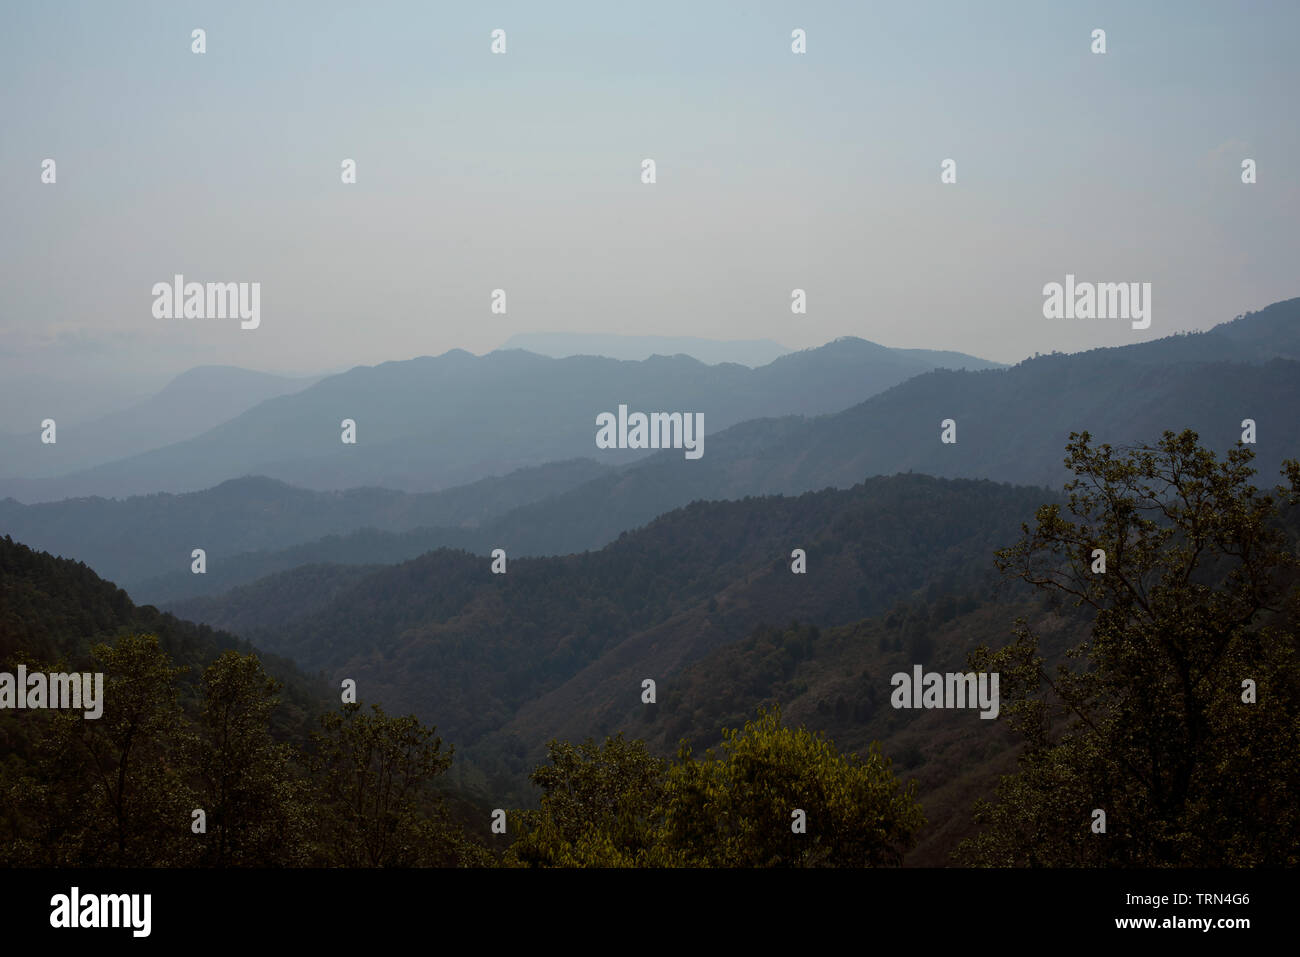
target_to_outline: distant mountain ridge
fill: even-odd
[[[788,355],[755,370],[735,364],[709,366],[686,356],[656,356],[637,362],[582,356],[556,360],[513,349],[475,356],[465,351],[353,369],[324,379],[301,392],[274,397],[191,439],[41,483],[0,481],[0,495],[47,501],[89,495],[110,496],[198,490],[241,475],[263,475],[320,491],[372,485],[409,491],[433,491],[551,461],[595,455],[595,416],[625,403],[633,410],[703,413],[707,435],[754,416],[836,412],[935,366],[931,360],[858,340],[846,339]],[[603,465],[629,461],[642,454],[635,451],[600,451]],[[341,442],[342,421],[356,422],[356,444]],[[969,367],[989,367],[989,362],[966,356]]]
[[[768,339],[748,340],[720,340],[682,336],[646,336],[572,332],[544,333],[515,333],[498,350],[519,349],[540,355],[556,358],[584,355],[636,361],[655,355],[671,356],[686,355],[706,364],[735,363],[753,368],[765,365],[794,350]]]
[[[477,530],[427,529],[328,542],[301,551],[316,561],[338,561],[352,549],[363,562],[399,562],[438,546],[478,549],[507,543],[513,555],[546,555],[593,550],[673,509],[697,500],[720,500],[767,494],[795,494],[828,487],[848,487],[868,476],[911,471],[954,478],[980,478],[1059,489],[1069,477],[1061,463],[1070,431],[1090,430],[1098,440],[1118,444],[1156,441],[1164,430],[1196,429],[1205,443],[1222,454],[1240,438],[1244,418],[1257,420],[1256,466],[1260,485],[1274,485],[1282,458],[1300,455],[1300,419],[1287,411],[1300,408],[1300,362],[1282,357],[1300,345],[1300,299],[1284,302],[1220,328],[1227,332],[1172,337],[1129,347],[1038,357],[1001,371],[934,371],[917,377],[840,413],[813,418],[786,417],[745,422],[712,436],[707,454],[697,462],[682,462],[680,454],[660,453],[498,516]],[[142,584],[143,594],[160,601],[215,591],[293,566],[293,555],[266,553],[239,557],[228,565],[234,579],[197,581],[180,575]],[[940,423],[955,419],[957,443],[942,443]],[[1203,361],[1224,354],[1251,361]]]
[[[1238,442],[1245,418],[1257,421],[1256,464],[1261,486],[1274,485],[1282,459],[1300,454],[1300,360],[1290,357],[1300,354],[1300,299],[1291,299],[1201,334],[1171,337],[1127,347],[1037,357],[1002,370],[927,372],[841,412],[813,418],[785,417],[746,422],[713,436],[709,452],[697,463],[682,463],[662,452],[555,498],[542,507],[525,506],[494,521],[490,532],[526,554],[551,554],[595,548],[671,509],[697,499],[733,499],[749,495],[794,494],[827,487],[849,487],[866,477],[910,471],[949,478],[979,478],[1059,489],[1069,477],[1062,463],[1069,432],[1086,430],[1111,445],[1156,441],[1164,430],[1195,429],[1206,445],[1222,453]],[[956,444],[941,442],[941,422],[956,421]]]
[[[122,501],[90,498],[25,506],[10,499],[0,501],[0,531],[48,552],[74,557],[93,567],[100,576],[125,585],[180,569],[191,580],[189,567],[192,548],[204,548],[214,577],[221,575],[222,559],[267,548],[280,549],[362,529],[397,531],[426,526],[475,527],[522,504],[579,486],[609,470],[589,459],[552,463],[436,493],[413,494],[378,488],[360,488],[339,492],[318,492],[264,477],[234,479],[200,492],[133,497]]]
[[[692,501],[847,487],[869,475],[908,471],[1057,487],[1067,478],[1060,464],[1068,432],[1088,427],[1102,442],[1153,441],[1166,428],[1195,427],[1206,442],[1223,452],[1240,436],[1242,418],[1257,418],[1260,431],[1256,451],[1261,483],[1271,484],[1282,456],[1300,453],[1296,417],[1276,414],[1299,404],[1300,372],[1290,356],[1300,345],[1300,300],[1289,300],[1204,333],[1076,354],[1040,356],[1001,371],[929,372],[839,413],[810,419],[797,416],[752,420],[711,435],[703,459],[686,463],[680,453],[664,453],[616,467],[597,464],[507,475],[493,504],[475,502],[492,484],[447,491],[444,510],[400,510],[385,518],[359,510],[318,518],[289,534],[282,523],[268,522],[263,537],[226,535],[220,527],[241,528],[240,503],[200,499],[185,507],[143,506],[67,502],[35,507],[0,502],[0,530],[80,558],[130,588],[139,601],[167,602],[219,592],[309,563],[392,564],[443,546],[479,551],[502,544],[514,555],[560,554],[600,548],[618,535]],[[192,576],[183,558],[199,537],[212,543],[208,575]],[[806,353],[794,353],[774,363],[768,374],[797,384]],[[131,534],[140,525],[168,529],[165,549]],[[854,353],[884,348],[856,339],[838,354],[852,367]],[[957,423],[957,444],[940,443],[940,421],[951,416]],[[316,499],[322,509],[347,500],[327,496]],[[214,539],[197,521],[201,516],[218,534]],[[1251,361],[1205,362],[1224,355]]]
[[[319,377],[293,378],[228,366],[200,366],[178,375],[156,394],[125,409],[79,424],[61,425],[56,418],[56,443],[42,444],[39,422],[33,422],[31,431],[15,435],[0,434],[0,479],[24,478],[35,481],[10,483],[9,494],[21,494],[25,497],[42,494],[42,479],[190,439],[240,414],[266,400],[310,387]]]

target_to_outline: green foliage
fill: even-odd
[[[513,561],[508,579],[484,583],[482,559],[443,551],[369,578],[326,613],[294,624],[282,645],[320,656],[312,664],[347,665],[390,701],[431,692],[472,738],[485,734],[619,645],[654,633],[656,651],[687,661],[655,707],[570,698],[533,717],[642,729],[647,741],[551,742],[548,763],[533,772],[541,807],[512,813],[506,863],[528,866],[890,866],[930,840],[916,797],[942,826],[953,817],[929,796],[982,790],[947,773],[1008,755],[993,726],[1009,725],[1025,739],[1022,764],[978,814],[982,833],[962,847],[961,861],[998,865],[1295,865],[1300,844],[1300,572],[1292,547],[1299,518],[1300,464],[1287,463],[1291,489],[1269,496],[1250,486],[1251,452],[1238,447],[1220,462],[1187,431],[1147,448],[1094,447],[1087,433],[1071,437],[1069,502],[1042,506],[1022,542],[998,554],[1009,583],[1052,599],[1030,606],[1011,646],[971,656],[973,668],[1000,672],[1005,723],[961,721],[969,715],[894,711],[887,703],[888,674],[922,659],[936,670],[1003,630],[1014,606],[987,601],[979,552],[1035,492],[901,475],[845,492],[690,506],[594,555]],[[11,864],[481,866],[495,861],[463,828],[481,830],[487,811],[462,803],[453,817],[438,789],[453,756],[420,720],[351,705],[329,716],[304,752],[301,717],[315,708],[306,679],[224,635],[139,607],[83,566],[42,555],[0,539],[0,659],[106,671],[108,704],[101,722],[62,713],[0,714],[0,858]],[[817,576],[792,576],[784,559],[792,535],[821,559]],[[529,728],[518,723],[496,746],[522,768]],[[659,759],[682,734],[716,750]],[[775,700],[801,725],[786,728],[775,711],[736,725]],[[875,741],[917,773],[902,785]],[[208,834],[190,833],[191,809],[208,811]],[[1106,810],[1108,833],[1090,833],[1092,808]],[[760,624],[811,614],[824,626]],[[1241,702],[1245,678],[1257,684],[1258,703]],[[791,831],[793,809],[806,813],[807,833]],[[1097,548],[1106,550],[1106,574],[1091,570]],[[316,584],[337,590],[339,582],[317,568]]]
[[[271,732],[271,715],[277,703],[281,683],[267,675],[255,655],[241,655],[233,650],[226,652],[206,669],[203,679],[204,699],[194,733],[186,741],[186,755],[192,777],[197,783],[197,806],[207,813],[207,831],[200,863],[216,866],[290,866],[307,863],[308,795],[305,786],[294,775],[292,746],[274,741]]]
[[[508,863],[535,866],[615,866],[635,864],[649,850],[652,840],[650,826],[663,791],[663,776],[668,763],[651,755],[641,741],[626,742],[621,734],[608,739],[599,749],[591,739],[578,746],[553,740],[548,746],[549,765],[539,766],[529,777],[544,792],[540,810],[518,812],[513,823],[523,834],[511,846],[507,855]]]
[[[372,705],[372,714],[366,714],[360,704],[351,704],[322,717],[322,731],[316,735],[316,753],[312,764],[327,802],[324,809],[322,853],[330,865],[354,867],[414,866],[426,862],[426,843],[437,839],[437,828],[421,814],[419,802],[426,784],[451,765],[451,750],[444,754],[434,728],[424,728],[414,716],[388,717],[379,705]]]
[[[830,741],[803,728],[781,727],[779,710],[761,714],[742,729],[726,731],[720,755],[708,752],[703,760],[693,759],[688,748],[683,748],[666,784],[665,817],[658,846],[660,863],[733,867],[853,867],[898,865],[924,822],[913,783],[900,787],[888,761],[874,744],[865,759],[839,753]],[[792,814],[797,809],[806,813],[806,833],[794,833]]]
[[[105,672],[103,716],[87,720],[80,711],[0,712],[0,861],[14,866],[275,866],[408,863],[447,866],[491,865],[494,858],[461,827],[487,814],[460,802],[455,823],[426,784],[452,761],[433,732],[411,717],[355,714],[356,708],[326,717],[315,755],[304,755],[297,746],[309,738],[302,717],[314,708],[318,690],[283,660],[261,656],[231,636],[132,605],[127,595],[80,564],[44,555],[0,538],[0,668],[23,662],[31,669]],[[192,831],[194,809],[206,812],[206,834]],[[267,673],[268,659],[279,675]]]
[[[971,795],[990,793],[1015,744],[1004,723],[983,721],[968,711],[895,709],[890,706],[890,676],[922,662],[929,671],[964,671],[967,653],[981,644],[1003,644],[1009,621],[1022,614],[1057,630],[1050,634],[1054,644],[1087,628],[1081,616],[1055,614],[1038,595],[1033,601],[997,600],[992,591],[955,596],[950,600],[900,602],[883,616],[821,630],[807,625],[756,629],[748,638],[727,644],[686,666],[661,687],[660,710],[653,723],[638,732],[655,754],[675,754],[675,743],[685,738],[697,752],[722,744],[724,728],[741,727],[759,708],[778,703],[788,723],[827,735],[843,750],[865,755],[875,741],[901,777],[914,780],[927,821],[904,864],[911,866],[944,866],[954,845],[973,830],[969,822]],[[918,660],[905,648],[908,636],[929,634],[935,647],[931,657]],[[595,717],[626,728],[644,706],[637,703]]]
[[[1220,461],[1188,432],[1166,434],[1155,447],[1093,447],[1088,432],[1071,436],[1066,463],[1074,472],[1067,514],[1055,505],[1044,506],[1020,542],[999,554],[999,566],[1009,575],[1070,597],[1095,613],[1091,637],[1070,649],[1069,658],[1049,674],[1035,634],[1022,623],[1015,642],[997,653],[977,652],[973,667],[1001,672],[1003,709],[1027,743],[1019,773],[1002,782],[996,805],[980,805],[981,835],[961,848],[962,861],[996,865],[1246,866],[1296,864],[1300,840],[1300,678],[1296,561],[1284,532],[1279,501],[1250,485],[1252,452],[1240,445]],[[1300,465],[1287,462],[1291,488],[1277,490],[1289,506],[1300,491]],[[1107,833],[1094,835],[1089,826],[1094,808],[1106,811]],[[1246,678],[1258,684],[1258,703],[1241,701]],[[1092,572],[1094,549],[1106,550],[1105,574]]]
[[[901,788],[887,762],[874,747],[866,759],[840,754],[831,742],[802,728],[783,728],[778,711],[761,713],[741,730],[727,731],[721,754],[695,759],[685,745],[670,766],[650,755],[643,744],[612,737],[599,749],[590,741],[579,747],[551,742],[551,765],[538,768],[532,778],[544,791],[540,810],[517,815],[522,833],[508,852],[508,862],[536,866],[839,867],[897,865],[923,822],[912,784]],[[807,833],[794,833],[792,811],[804,811]]]
[[[104,705],[102,717],[87,721],[79,711],[43,714],[46,734],[39,739],[30,768],[10,790],[10,799],[16,801],[31,825],[12,842],[10,855],[13,862],[58,865],[166,866],[190,863],[193,857],[183,838],[192,792],[173,759],[173,734],[181,714],[174,679],[182,669],[174,668],[154,635],[127,635],[114,645],[102,644],[94,646],[92,668],[104,673]]]

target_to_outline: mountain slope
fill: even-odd
[[[36,551],[5,536],[0,538],[0,669],[9,670],[20,661],[34,667],[62,662],[68,670],[85,670],[91,662],[90,647],[101,641],[111,641],[123,632],[154,634],[176,664],[190,668],[181,681],[195,687],[207,665],[229,648],[247,654],[255,649],[234,634],[178,619],[151,606],[137,607],[121,589],[97,576],[83,564]],[[265,668],[286,684],[282,695],[287,707],[280,720],[303,726],[327,704],[321,684],[303,675],[289,660],[259,650]],[[0,714],[0,754],[17,750],[26,733],[20,713],[3,710]]]
[[[973,833],[973,800],[990,796],[1000,775],[1014,772],[1018,746],[1005,720],[982,720],[974,710],[935,709],[925,710],[894,709],[890,704],[891,676],[921,664],[926,671],[967,672],[969,653],[981,644],[997,648],[1007,642],[1012,622],[1023,615],[1041,633],[1054,635],[1056,649],[1087,631],[1086,616],[1061,615],[1039,599],[1015,602],[990,601],[986,594],[898,605],[885,615],[833,628],[811,626],[765,627],[698,660],[660,684],[656,706],[623,700],[590,717],[594,724],[644,738],[655,753],[672,754],[684,737],[697,753],[720,744],[722,728],[741,726],[761,706],[780,705],[785,722],[825,733],[843,750],[865,754],[876,741],[903,780],[915,780],[926,819],[918,844],[904,861],[910,866],[945,866],[956,843]],[[564,734],[580,732],[580,722],[571,718]],[[528,711],[517,719],[526,728]]]
[[[596,713],[595,701],[626,688],[626,674],[664,675],[762,624],[799,619],[831,625],[882,612],[901,598],[952,589],[985,587],[992,550],[1012,540],[1020,523],[1048,496],[1044,491],[979,482],[950,482],[917,475],[873,479],[852,489],[730,502],[703,502],[678,510],[596,552],[565,557],[509,560],[506,575],[491,574],[489,557],[442,550],[365,576],[301,618],[290,620],[276,602],[210,602],[207,619],[224,627],[237,616],[247,638],[334,678],[350,677],[387,707],[425,711],[436,701],[440,729],[467,745],[510,721],[522,707],[573,681],[558,714]],[[322,577],[319,567],[290,572],[262,590],[267,594],[295,592],[295,581]],[[808,573],[791,573],[791,551],[805,549]],[[539,716],[531,746],[547,738],[549,720]]]

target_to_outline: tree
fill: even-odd
[[[443,752],[435,728],[425,728],[415,716],[388,717],[379,705],[372,705],[371,715],[363,712],[360,704],[350,704],[322,717],[323,730],[314,735],[318,750],[312,763],[326,803],[321,810],[322,857],[331,866],[370,867],[413,866],[444,858],[437,846],[443,838],[440,817],[431,817],[424,811],[436,803],[426,794],[427,783],[450,767],[453,751]]]
[[[103,713],[98,719],[87,719],[78,711],[50,714],[50,734],[41,741],[35,785],[25,796],[36,824],[36,834],[27,849],[47,865],[172,866],[193,863],[194,847],[186,841],[192,797],[176,759],[183,716],[177,699],[176,676],[185,669],[174,667],[154,635],[126,634],[112,645],[96,644],[91,651],[104,674]]]
[[[1027,744],[1018,773],[1002,780],[996,804],[981,803],[976,816],[983,831],[959,849],[958,858],[974,864],[1033,865],[1243,866],[1297,863],[1300,834],[1300,678],[1296,623],[1300,616],[1295,557],[1290,550],[1280,504],[1294,505],[1300,488],[1300,464],[1285,463],[1290,489],[1277,489],[1281,502],[1250,485],[1252,452],[1239,444],[1220,462],[1189,432],[1166,432],[1158,445],[1121,450],[1092,444],[1089,433],[1071,434],[1065,461],[1077,477],[1068,484],[1068,516],[1056,505],[1042,507],[1019,543],[997,554],[1003,573],[1069,598],[1094,614],[1090,637],[1068,648],[1051,675],[1039,639],[1022,620],[1013,643],[995,654],[982,647],[972,658],[974,668],[1000,672],[1004,711]],[[1094,810],[1106,812],[1106,833],[1093,831]],[[1254,682],[1256,700],[1247,703],[1246,681]]]
[[[804,728],[782,727],[779,708],[761,713],[740,730],[726,729],[720,755],[710,751],[698,761],[684,745],[666,783],[665,813],[657,863],[697,866],[784,867],[854,867],[898,865],[925,820],[914,797],[915,781],[901,787],[875,743],[866,758],[841,754],[829,740]],[[802,833],[795,832],[795,811],[802,812]]]
[[[212,663],[203,674],[203,706],[187,750],[191,771],[199,785],[195,804],[206,812],[207,835],[195,838],[203,848],[202,863],[217,866],[290,866],[306,862],[304,792],[295,774],[292,749],[271,739],[270,716],[278,701],[280,683],[266,674],[257,656],[229,650]]]
[[[539,812],[521,812],[522,832],[507,856],[512,862],[548,866],[708,866],[712,867],[863,866],[898,864],[923,821],[912,783],[902,788],[875,746],[866,760],[840,754],[831,742],[807,730],[781,727],[779,712],[762,713],[741,730],[725,730],[721,754],[695,759],[684,744],[674,764],[650,756],[643,742],[609,738],[601,749],[589,741],[580,747],[552,742],[549,748],[552,764],[537,769],[531,778],[545,790]],[[802,812],[801,831],[794,831],[794,811]]]
[[[529,777],[543,792],[540,810],[517,812],[514,818],[521,833],[508,850],[507,863],[534,866],[632,866],[640,861],[654,839],[652,827],[663,788],[662,779],[668,762],[650,755],[643,741],[625,741],[621,733],[599,748],[591,738],[579,746],[552,740],[548,745],[549,765],[539,766]]]

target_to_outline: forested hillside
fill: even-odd
[[[85,664],[92,644],[129,632],[145,632],[158,637],[160,646],[181,666],[200,669],[226,650],[249,652],[253,646],[231,633],[176,618],[151,606],[136,607],[127,594],[82,564],[37,551],[6,536],[0,539],[0,659],[9,664],[23,661],[38,665],[65,662],[71,669]],[[302,703],[313,700],[322,692],[320,686],[304,678],[287,659],[264,655],[270,671],[290,683],[291,692]]]
[[[1048,495],[1044,490],[906,475],[870,480],[851,489],[725,502],[702,502],[677,510],[595,552],[554,558],[507,559],[506,574],[492,574],[490,556],[443,550],[365,576],[349,588],[321,567],[302,568],[214,600],[197,601],[186,612],[227,628],[236,621],[249,639],[334,679],[353,678],[387,706],[435,718],[475,759],[515,781],[554,732],[578,737],[597,732],[606,701],[637,701],[641,678],[668,675],[714,649],[744,637],[757,625],[801,620],[831,626],[886,612],[899,600],[986,588],[994,578],[990,557]],[[513,722],[511,734],[487,753],[472,750],[476,740]],[[299,618],[292,612],[310,605],[310,589],[318,588],[319,605]],[[795,548],[805,552],[807,573],[793,572]],[[288,608],[274,600],[279,592],[292,596]]]
[[[157,636],[161,648],[177,665],[189,669],[179,680],[192,691],[203,668],[229,649],[246,655],[254,650],[248,642],[229,632],[179,619],[150,606],[134,606],[126,592],[98,576],[84,564],[38,552],[6,536],[0,539],[0,668],[10,670],[20,662],[34,668],[62,663],[64,670],[86,670],[93,645],[126,634],[147,633]],[[285,720],[301,729],[303,714],[314,714],[327,698],[324,686],[302,674],[290,660],[260,651],[269,672],[286,684],[285,702],[298,717]],[[0,712],[0,726],[7,727],[9,735],[19,733],[23,723],[13,712]]]
[[[241,600],[246,631],[344,688],[343,709],[283,661],[265,659],[288,683],[272,680],[259,657],[231,636],[138,607],[86,568],[3,540],[0,612],[6,662],[103,670],[109,688],[103,721],[58,711],[5,715],[3,843],[11,863],[586,865],[836,866],[873,863],[1089,863],[1294,862],[1298,690],[1294,651],[1300,592],[1300,464],[1290,463],[1280,496],[1252,486],[1252,451],[1241,445],[1220,462],[1188,432],[1130,452],[1073,437],[1067,456],[1078,477],[1065,500],[1038,489],[910,475],[873,479],[852,489],[691,505],[592,554],[510,561],[497,575],[488,557],[443,550],[375,572],[316,565],[260,584],[261,619]],[[913,669],[1002,676],[991,706],[901,706],[890,687]],[[1079,810],[1102,794],[1111,811],[1147,822],[1105,844],[1080,839]],[[793,800],[814,808],[821,828],[808,843],[755,823]],[[187,838],[183,818],[194,808],[214,810],[216,843]],[[508,840],[486,829],[489,808],[512,807]],[[1275,827],[1243,838],[1240,824],[1258,804]],[[727,809],[721,830],[698,830],[702,806]],[[886,815],[885,833],[864,843],[861,814]],[[404,781],[398,802],[388,806],[382,781],[395,768]],[[94,773],[107,762],[126,770],[116,785]],[[760,766],[777,792],[751,787]],[[1027,838],[1017,822],[1033,815],[1039,835]]]

